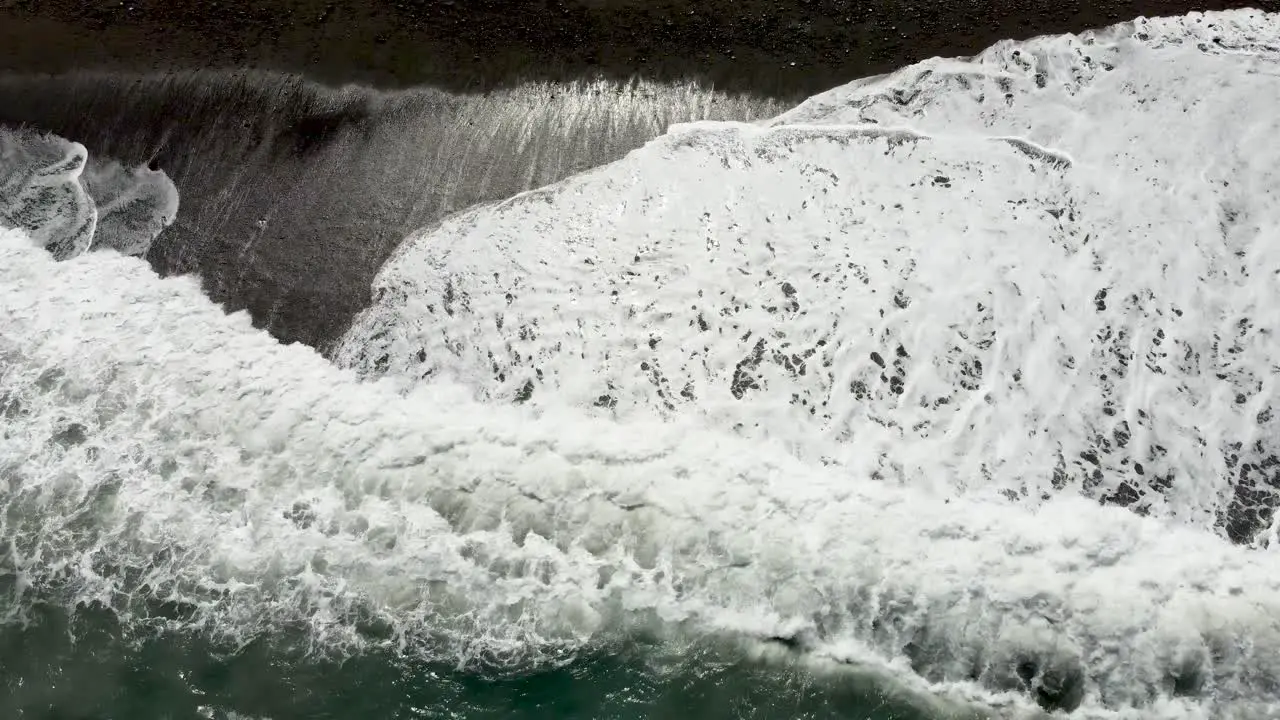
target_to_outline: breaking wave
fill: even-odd
[[[1280,210],[1274,197],[1280,155],[1266,139],[1280,131],[1280,112],[1263,98],[1279,96],[1280,44],[1272,15],[1241,13],[1135,23],[1097,33],[1003,44],[971,60],[937,60],[816,97],[764,127],[720,124],[687,124],[613,165],[494,207],[460,215],[407,241],[375,280],[375,306],[360,317],[336,356],[364,373],[456,378],[495,400],[571,402],[607,415],[686,417],[747,437],[779,439],[801,457],[905,485],[998,492],[1026,505],[1072,491],[1259,546],[1274,542],[1280,478],[1275,382]]]
[[[519,668],[551,663],[643,636],[679,649],[709,636],[820,671],[876,680],[957,708],[976,704],[1014,718],[1067,709],[1084,718],[1273,718],[1280,709],[1280,590],[1270,436],[1277,271],[1273,136],[1280,20],[1243,12],[1139,22],[1102,32],[1001,45],[970,61],[936,61],[819,96],[773,122],[684,124],[613,164],[448,220],[409,239],[377,276],[374,305],[342,341],[336,366],[308,347],[283,344],[205,298],[195,278],[159,278],[143,261],[112,251],[56,259],[42,248],[80,227],[69,208],[0,234],[0,589],[13,598],[3,622],[20,622],[36,601],[107,609],[133,627],[246,639],[284,627],[301,631],[320,653],[374,648],[464,667]],[[72,143],[49,158],[83,158]]]

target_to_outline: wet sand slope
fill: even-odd
[[[332,82],[355,81],[393,87],[426,83],[454,90],[508,85],[527,79],[562,80],[596,73],[625,78],[638,73],[658,80],[695,77],[723,89],[787,98],[812,94],[856,77],[881,72],[932,56],[973,54],[997,40],[1082,30],[1134,17],[1245,7],[1280,10],[1278,0],[1017,0],[942,2],[913,0],[375,0],[371,2],[308,0],[131,0],[119,3],[87,3],[76,0],[5,0],[0,6],[0,69],[49,72],[97,66],[143,70],[237,66],[282,70]]]
[[[414,0],[369,2],[302,0],[129,0],[119,3],[87,3],[76,0],[0,0],[0,125],[37,127],[85,144],[92,155],[166,171],[182,195],[177,221],[152,247],[148,260],[161,274],[198,273],[209,296],[232,310],[245,309],[275,337],[327,349],[367,304],[373,275],[407,233],[476,203],[497,200],[617,158],[678,122],[697,119],[751,120],[775,115],[807,96],[862,76],[887,71],[930,56],[972,54],[1000,39],[1087,29],[1134,17],[1253,5],[1280,7],[1278,0],[1192,2],[1163,0],[977,2],[600,0]]]

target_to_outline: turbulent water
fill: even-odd
[[[57,259],[68,259],[91,249],[111,249],[130,255],[144,255],[160,232],[172,223],[177,211],[178,193],[165,173],[144,168],[125,168],[116,161],[90,162],[85,146],[51,135],[22,130],[0,134],[0,223],[26,231]]]
[[[476,203],[502,199],[618,158],[679,122],[699,120],[747,120],[778,115],[786,105],[684,84],[593,82],[532,84],[481,95],[455,95],[431,89],[383,92],[362,87],[326,88],[293,76],[243,71],[132,76],[88,73],[49,77],[0,77],[0,123],[33,126],[83,143],[91,155],[161,170],[171,177],[185,200],[174,224],[153,246],[146,257],[161,275],[197,272],[208,295],[231,311],[248,309],[257,324],[283,341],[328,348],[369,301],[370,282],[385,259],[406,235]]]
[[[1239,29],[1158,22],[1106,33],[999,46],[971,61],[935,61],[821,96],[762,126],[684,125],[620,162],[494,208],[461,214],[405,243],[374,282],[376,304],[348,335],[338,357],[367,371],[449,376],[477,386],[487,397],[604,406],[619,418],[653,413],[785,442],[799,456],[913,486],[1003,490],[1032,503],[1066,488],[1208,529],[1220,525],[1235,541],[1266,542],[1278,497],[1269,483],[1280,470],[1271,408],[1280,248],[1273,242],[1277,153],[1267,141],[1280,126],[1266,98],[1276,91],[1276,51],[1245,16]]]
[[[970,60],[935,60],[821,94],[768,121],[682,123],[619,160],[546,187],[455,214],[408,236],[372,280],[372,301],[326,357],[303,345],[282,345],[244,313],[225,313],[193,277],[163,277],[135,256],[179,208],[155,171],[108,163],[115,183],[86,182],[86,146],[29,131],[4,135],[0,245],[0,527],[4,638],[47,638],[45,656],[9,687],[20,711],[46,701],[26,678],[78,657],[62,637],[119,657],[195,716],[642,716],[1040,717],[1269,719],[1280,716],[1280,462],[1275,437],[1280,211],[1276,204],[1280,17],[1248,11],[1132,22],[1094,33],[1001,44]],[[329,708],[226,688],[234,673],[330,691]],[[100,219],[115,197],[142,197],[156,199],[151,221],[129,223],[135,242]],[[309,227],[319,247],[342,247],[344,227]],[[364,182],[436,184],[405,169]],[[191,171],[173,171],[185,207],[216,207],[186,194]],[[369,698],[351,701],[354,677],[370,687]]]

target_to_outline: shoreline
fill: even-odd
[[[1138,17],[1250,7],[1280,11],[1280,0],[1190,2],[1183,0],[1025,0],[1021,3],[937,4],[882,0],[857,5],[841,0],[524,0],[409,0],[392,4],[293,0],[198,2],[194,0],[138,0],[113,7],[87,7],[76,0],[0,0],[0,72],[47,75],[89,69],[134,72],[246,68],[295,73],[326,84],[358,83],[387,89],[429,85],[456,92],[495,90],[530,81],[563,81],[596,76],[619,80],[637,76],[656,81],[695,80],[727,92],[742,92],[778,99],[799,99],[864,76],[880,74],[932,56],[972,56],[999,40],[1080,31]]]

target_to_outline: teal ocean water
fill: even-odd
[[[231,718],[342,720],[357,718],[413,719],[422,718],[610,718],[752,718],[892,720],[932,720],[991,717],[984,713],[938,713],[865,680],[816,677],[811,671],[749,657],[726,646],[694,645],[674,654],[670,648],[637,643],[594,651],[551,668],[487,673],[413,662],[392,651],[366,651],[352,657],[327,658],[308,647],[305,631],[271,633],[241,647],[186,633],[124,631],[113,613],[85,606],[70,614],[59,606],[35,604],[28,611],[28,622],[0,628],[0,717],[28,720],[103,720]]]

